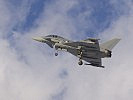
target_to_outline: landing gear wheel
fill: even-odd
[[[80,65],[84,65],[83,64],[82,60],[79,60],[78,64]]]
[[[55,56],[58,56],[58,53],[55,53]]]

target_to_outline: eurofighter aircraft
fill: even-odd
[[[91,38],[90,38],[83,40],[75,42],[71,41],[60,36],[54,35],[50,35],[43,37],[44,36],[40,37],[36,37],[32,39],[40,42],[45,43],[56,50],[55,55],[56,56],[58,55],[58,51],[63,50],[64,50],[79,58],[79,60],[78,64],[81,65],[83,64],[83,62],[84,61],[88,63],[84,63],[85,65],[91,65],[96,67],[100,67],[104,68],[104,66],[102,66],[102,63],[101,58],[103,58],[108,57],[108,58],[112,56],[112,50],[115,45],[121,40],[117,38],[115,38],[113,39],[101,44],[99,44],[99,39]]]

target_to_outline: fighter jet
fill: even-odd
[[[104,43],[99,44],[99,39],[94,38],[90,38],[83,40],[74,42],[74,41],[69,40],[57,35],[46,35],[48,36],[36,37],[32,39],[40,42],[45,43],[50,46],[50,47],[55,49],[56,53],[55,51],[55,56],[59,55],[58,54],[58,51],[62,50],[66,51],[79,58],[79,60],[78,64],[81,65],[92,65],[92,66],[104,68],[104,66],[102,66],[102,61],[101,59],[106,57],[109,58],[112,56],[112,50],[115,45],[121,40],[117,38],[115,38]],[[88,63],[83,63],[83,61],[86,62]]]

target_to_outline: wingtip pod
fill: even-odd
[[[95,67],[104,68],[106,68],[104,66],[95,64],[91,64],[85,63],[85,65],[91,65]]]
[[[105,49],[111,51],[115,46],[121,39],[119,38],[115,38],[113,39],[108,41],[104,43],[100,44],[100,48],[103,49]]]

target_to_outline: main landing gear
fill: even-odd
[[[81,65],[83,65],[83,62],[80,58],[78,64]]]
[[[81,58],[82,58],[82,53],[81,46],[78,52],[79,62],[78,63],[79,65],[83,65],[83,62]]]

